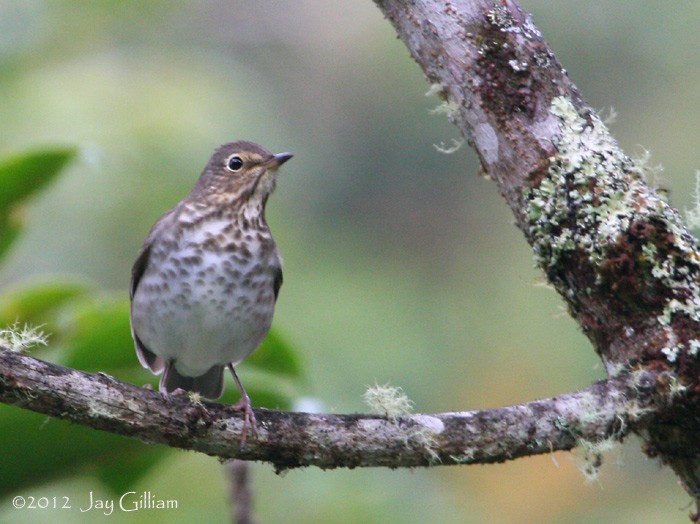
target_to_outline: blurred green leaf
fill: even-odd
[[[280,377],[269,373],[260,373],[252,374],[242,373],[236,370],[251,400],[253,407],[257,408],[261,407],[271,409],[290,409],[294,395],[289,383]],[[226,377],[225,387],[223,396],[214,402],[229,404],[236,404],[240,399],[240,395],[237,387],[234,382],[230,377]],[[229,375],[229,371],[225,370],[226,375]]]
[[[0,472],[0,495],[10,494],[30,485],[44,483],[53,478],[65,478],[67,474],[78,474],[97,467],[106,472],[101,476],[111,488],[120,489],[125,486],[126,480],[117,478],[127,472],[121,467],[125,462],[137,467],[128,470],[133,483],[151,466],[161,459],[169,448],[149,446],[138,441],[49,418],[42,415],[10,406],[0,404],[0,432],[3,436],[3,456],[13,459],[4,460]],[[108,474],[106,470],[111,469],[115,470]]]
[[[64,346],[64,357],[61,362],[67,366],[87,371],[105,371],[110,372],[117,369],[139,365],[133,349],[133,343],[130,332],[129,303],[126,299],[120,300],[96,298],[78,302],[64,313],[69,319],[70,326]]]
[[[303,372],[302,366],[296,350],[277,332],[279,331],[272,329],[266,338],[260,348],[245,360],[246,364],[264,369],[271,372],[294,377],[301,377]]]
[[[2,258],[8,250],[11,245],[17,237],[21,229],[21,223],[14,217],[11,215],[0,215],[0,258]]]
[[[145,445],[133,440],[50,419],[33,413],[0,405],[0,434],[12,436],[4,441],[4,450],[14,457],[12,466],[0,468],[0,493],[9,493],[23,486],[44,482],[52,477],[65,477],[67,470],[77,474],[96,467],[100,479],[117,494],[135,482],[170,451],[166,447]],[[0,315],[13,321],[40,323],[53,321],[64,341],[60,353],[62,363],[68,366],[91,371],[129,367],[134,369],[140,366],[134,353],[129,328],[129,310],[128,301],[97,295],[84,283],[58,281],[19,288],[5,295],[0,301]]]
[[[121,438],[119,453],[116,461],[110,456],[99,461],[98,468],[98,478],[116,494],[121,494],[133,487],[140,477],[144,475],[167,455],[174,451],[165,446],[148,445],[133,439]],[[118,461],[118,467],[114,466]]]
[[[254,408],[280,409],[287,410],[291,408],[292,404],[292,400],[286,392],[280,390],[276,390],[272,384],[267,383],[262,387],[258,387],[254,384],[250,387],[247,390]],[[234,386],[231,390],[236,390]]]
[[[5,216],[7,217],[0,216],[0,258],[2,258],[15,240],[16,240],[21,228],[21,224],[15,220],[10,216]]]
[[[24,199],[50,182],[75,155],[77,151],[73,148],[51,148],[15,155],[0,161],[0,214],[7,215],[11,206]]]
[[[10,325],[16,321],[36,325],[45,325],[45,331],[51,334],[57,334],[58,327],[56,320],[57,313],[67,302],[87,294],[91,289],[89,284],[73,279],[71,280],[56,280],[23,285],[7,292],[0,299],[0,322],[3,326]]]

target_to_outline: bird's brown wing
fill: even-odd
[[[155,239],[161,234],[163,230],[171,225],[177,218],[180,208],[180,204],[161,216],[152,227],[144,243],[139,251],[135,262],[132,268],[132,273],[130,291],[130,296],[132,300],[136,292],[139,283],[148,265],[150,257],[150,253]]]
[[[281,286],[283,282],[283,275],[282,268],[278,267],[276,272],[274,276],[273,285],[275,300],[277,300]]]
[[[132,268],[132,272],[130,290],[130,298],[133,300],[138,285],[148,265],[152,246],[152,242],[147,240],[143,245],[138,254],[135,262]]]
[[[153,226],[146,240],[139,251],[135,262],[132,268],[132,272],[130,290],[130,297],[132,301],[136,293],[139,283],[149,264],[151,250],[154,244],[154,240],[163,229],[176,219],[178,207],[176,207],[164,214]],[[154,373],[159,374],[165,369],[165,362],[159,357],[149,350],[140,339],[134,328],[134,324],[132,319],[131,326],[132,337],[134,341],[138,358],[143,367],[150,369]]]

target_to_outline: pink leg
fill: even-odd
[[[247,437],[248,428],[250,427],[253,436],[257,437],[257,425],[254,413],[251,404],[250,399],[235,371],[234,366],[228,363],[228,367],[234,378],[241,394],[241,399],[238,403],[234,405],[234,408],[243,411],[244,417],[241,441],[241,447],[244,445]]]

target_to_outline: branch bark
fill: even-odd
[[[392,468],[458,464],[492,463],[561,450],[570,450],[582,441],[597,443],[608,438],[620,440],[634,428],[642,429],[653,410],[655,385],[660,377],[653,372],[641,371],[600,382],[578,392],[519,405],[482,411],[413,415],[393,419],[377,415],[342,415],[295,413],[256,409],[259,437],[247,439],[243,448],[239,444],[243,424],[239,411],[217,403],[195,403],[186,397],[175,397],[125,383],[103,374],[90,374],[60,366],[0,348],[0,401],[8,404],[97,429],[139,439],[144,442],[197,451],[224,459],[258,460],[271,463],[278,471],[305,466],[316,466],[323,469],[383,466]]]
[[[238,460],[227,461],[226,468],[230,490],[229,494],[231,506],[232,518],[232,522],[236,524],[254,524],[258,521],[253,517],[253,498],[250,466],[249,462]]]
[[[665,405],[642,435],[647,453],[671,465],[692,497],[700,503],[700,419],[697,415],[700,402],[700,255],[696,239],[688,232],[676,211],[643,180],[645,166],[626,157],[594,111],[587,105],[526,13],[513,0],[412,0],[375,0],[443,99],[450,118],[477,152],[484,172],[493,179],[515,215],[516,223],[533,247],[536,260],[562,297],[606,366],[609,376],[634,367],[672,373],[672,383],[657,383],[659,395],[682,389],[685,395]]]

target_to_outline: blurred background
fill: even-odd
[[[573,391],[605,376],[600,363],[553,291],[543,286],[528,247],[493,183],[479,177],[476,156],[466,145],[450,156],[433,147],[460,137],[443,115],[429,113],[439,100],[424,96],[430,87],[389,24],[371,1],[78,1],[0,0],[0,154],[47,146],[78,146],[79,157],[23,210],[27,230],[0,267],[0,294],[40,279],[65,278],[87,282],[110,300],[125,301],[133,258],[154,220],[188,193],[215,146],[242,137],[275,150],[296,153],[280,174],[277,191],[268,205],[268,219],[285,261],[285,279],[274,324],[300,355],[306,378],[292,396],[311,398],[320,409],[335,412],[366,412],[361,397],[367,385],[388,383],[402,387],[420,413],[496,407]],[[277,476],[267,464],[252,467],[255,511],[262,522],[401,522],[492,523],[687,522],[688,499],[671,472],[643,456],[634,438],[606,458],[599,481],[587,484],[572,455],[560,453],[499,465],[390,471],[379,469],[323,472],[313,468]],[[619,113],[611,129],[631,157],[651,151],[653,162],[666,168],[655,183],[669,189],[674,207],[690,207],[698,160],[700,4],[674,1],[523,0],[523,4],[592,106]],[[214,458],[133,443],[129,444],[159,459],[129,481],[129,461],[113,456],[107,464],[64,465],[61,475],[19,488],[4,466],[23,459],[0,449],[0,522],[93,522],[105,517],[94,512],[13,510],[12,495],[67,496],[81,504],[89,495],[111,497],[109,476],[127,476],[121,487],[179,501],[179,510],[112,514],[111,522],[158,522],[227,521],[229,512],[224,470]],[[29,414],[22,431],[9,432],[0,439],[50,450],[46,463],[79,450],[41,438],[45,426],[71,429],[68,424]],[[124,356],[138,368],[132,346],[123,344]],[[17,408],[3,407],[0,417],[17,416]],[[243,363],[239,371],[245,384],[250,369]],[[80,446],[99,433],[84,431]]]

